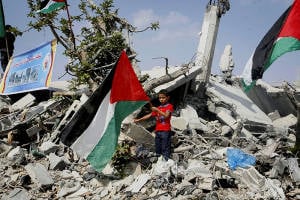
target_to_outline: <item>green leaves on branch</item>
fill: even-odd
[[[75,2],[71,1],[68,2],[69,16],[65,9],[52,12],[48,14],[37,13],[41,6],[41,0],[27,0],[30,10],[28,17],[32,20],[27,24],[32,28],[38,31],[49,29],[57,40],[65,49],[64,54],[68,59],[68,63],[65,67],[67,73],[71,75],[74,88],[82,84],[89,84],[90,86],[94,84],[100,84],[118,58],[121,51],[129,48],[131,52],[135,53],[133,49],[130,49],[127,39],[128,34],[123,35],[124,30],[128,32],[141,32],[149,29],[156,30],[160,27],[158,22],[153,23],[148,27],[139,31],[124,19],[118,16],[118,9],[114,9],[113,0],[80,0],[78,6],[79,12],[75,13]]]

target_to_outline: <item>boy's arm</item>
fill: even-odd
[[[172,113],[168,110],[165,112],[163,112],[156,107],[152,107],[152,109],[151,107],[152,111],[156,112],[165,117],[166,118],[168,118],[170,115]]]
[[[143,117],[136,119],[134,119],[134,122],[137,122],[142,121],[148,119],[152,116],[152,113],[150,113],[148,114],[143,116]]]

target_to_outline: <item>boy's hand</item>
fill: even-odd
[[[158,108],[156,107],[151,107],[151,110],[155,112],[158,112]]]

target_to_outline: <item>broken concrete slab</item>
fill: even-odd
[[[292,178],[294,182],[300,183],[300,170],[299,165],[297,159],[298,158],[288,158],[288,167],[291,174],[291,178]]]
[[[61,170],[65,169],[66,165],[66,164],[63,158],[55,155],[54,153],[50,153],[49,156],[47,156],[49,160],[50,164],[49,169],[54,170]]]
[[[136,193],[140,191],[140,190],[147,182],[151,177],[150,175],[146,174],[142,174],[138,176],[135,180],[126,190],[127,192],[131,191],[129,192]]]
[[[155,147],[154,146],[154,135],[153,135],[147,130],[143,127],[136,124],[130,124],[130,125],[127,132],[125,133],[126,135],[127,136],[131,138],[139,144],[143,144],[144,146],[148,148],[152,151],[154,151]]]
[[[63,184],[62,188],[60,188],[59,193],[58,191],[57,197],[61,198],[76,192],[81,188],[81,184],[78,182],[70,181],[68,181]]]
[[[38,163],[30,163],[26,165],[25,168],[27,172],[33,181],[34,182],[41,188],[46,189],[50,188],[54,183],[54,181],[48,172],[46,168],[42,164]]]
[[[188,123],[186,119],[182,117],[177,117],[175,116],[171,118],[171,125],[173,129],[182,131],[188,128]]]
[[[276,128],[282,128],[286,127],[287,128],[291,128],[295,126],[296,126],[297,122],[297,117],[292,114],[289,114],[289,115],[279,118],[273,121],[273,126]]]
[[[187,122],[188,123],[188,127],[191,129],[201,130],[205,132],[207,131],[207,127],[203,124],[199,118],[199,117],[196,110],[190,105],[186,105],[185,107],[180,110],[180,116],[184,118]]]
[[[283,88],[275,87],[272,86],[266,82],[261,79],[260,79],[256,81],[256,86],[251,89],[247,94],[247,95],[262,111],[266,113],[270,113],[276,110],[278,111],[281,116],[285,116],[292,113],[292,114],[296,115],[296,112],[295,107],[292,102],[287,93]]]
[[[15,188],[14,190],[10,192],[8,196],[5,198],[2,199],[17,200],[31,200],[32,198],[26,190],[19,188]]]
[[[34,104],[36,99],[32,94],[29,93],[27,94],[12,105],[12,110],[15,111],[24,109],[33,105]]]
[[[269,118],[273,121],[277,120],[278,119],[281,117],[278,111],[279,110],[275,110],[275,111],[268,114]]]
[[[67,196],[66,195],[66,200],[77,200],[82,199],[82,200],[86,199],[84,198],[87,194],[88,196],[90,192],[90,190],[84,187],[81,187],[80,189],[73,193]]]
[[[56,144],[50,141],[46,141],[42,143],[38,148],[38,150],[45,154],[54,153],[59,149],[59,145]]]
[[[156,93],[162,89],[164,89],[168,88],[168,90],[173,90],[178,87],[187,83],[196,77],[198,73],[202,71],[202,69],[199,69],[199,66],[188,66],[184,68],[188,69],[185,74],[179,76],[172,80],[168,79],[168,81],[164,82],[153,88]],[[142,71],[141,73],[144,77],[144,75],[148,75],[149,76],[149,80],[147,82],[153,82],[153,80],[157,80],[164,77],[164,76],[169,77],[170,77],[170,75],[166,75],[165,68],[161,67],[157,67],[147,71]],[[184,67],[170,66],[168,69],[169,74],[175,73],[178,72],[182,72],[179,74],[182,74],[183,68]],[[147,83],[146,84],[146,91],[147,89]]]
[[[208,85],[206,94],[210,97],[211,100],[217,104],[221,104],[221,106],[224,102],[226,104],[234,110],[235,114],[239,115],[241,119],[244,119],[253,123],[270,125],[273,123],[270,119],[259,107],[255,105],[251,99],[244,93],[240,87],[218,83],[212,78],[209,85]]]
[[[186,171],[185,170],[186,176],[192,176],[204,178],[209,178],[213,177],[209,170],[210,166],[207,166],[200,161],[199,160],[189,159],[188,161],[188,165]]]
[[[13,147],[12,146],[5,143],[1,141],[0,142],[0,157],[5,157],[10,151]]]
[[[26,155],[26,150],[23,149],[19,146],[17,146],[17,147],[13,149],[7,154],[7,158],[15,163],[21,164],[22,163],[26,160],[25,153]]]

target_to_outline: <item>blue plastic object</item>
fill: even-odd
[[[236,148],[228,148],[227,151],[227,161],[228,165],[231,170],[235,170],[237,166],[238,167],[246,168],[248,167],[255,164],[256,160],[256,159],[254,156],[247,154],[241,150]]]

